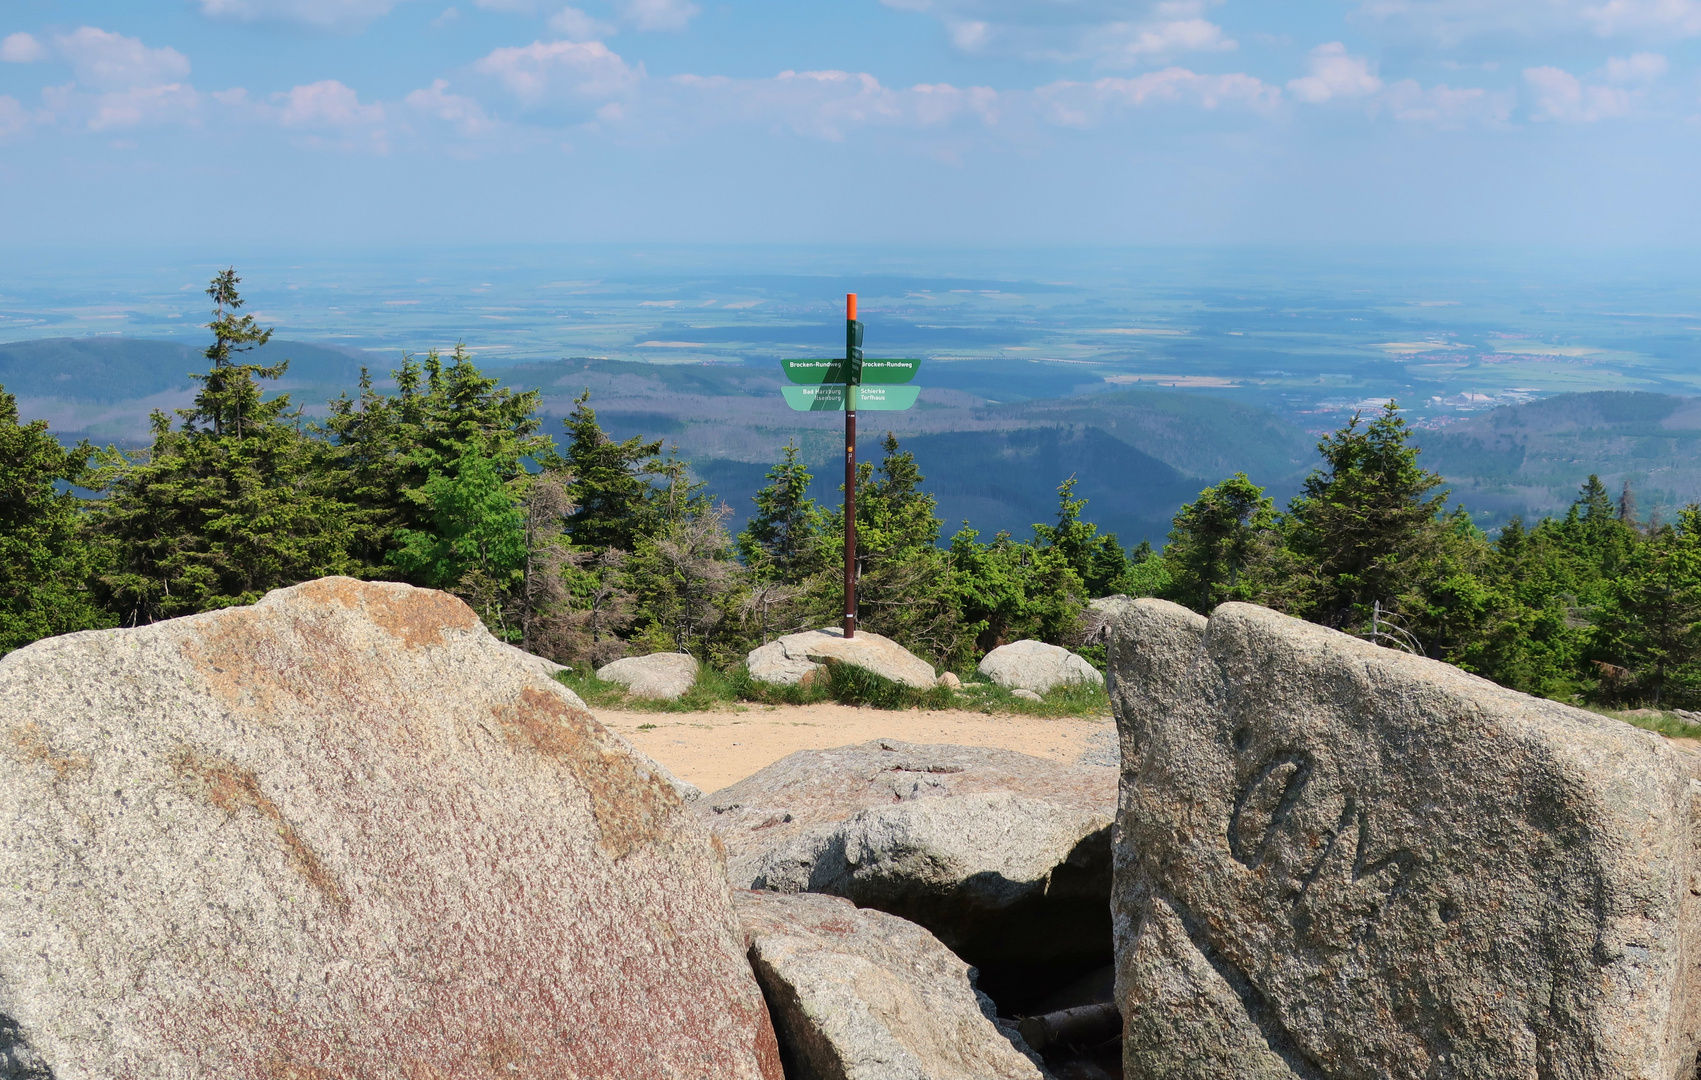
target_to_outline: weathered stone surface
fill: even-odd
[[[944,672],[937,677],[936,685],[942,688],[954,691],[961,690],[963,685],[959,677],[954,672]]]
[[[1024,688],[1018,688],[1010,692],[1012,696],[1024,700],[1037,703],[1042,703],[1044,699],[1041,695],[1031,690]]]
[[[671,700],[679,698],[693,687],[699,670],[699,662],[689,654],[674,652],[661,652],[639,657],[628,657],[616,660],[597,671],[597,678],[622,684],[635,696],[656,699]]]
[[[977,672],[1008,690],[1024,689],[1042,695],[1059,686],[1078,684],[1104,685],[1104,676],[1083,658],[1061,647],[1034,640],[1022,640],[999,647],[988,653],[977,667]]]
[[[780,1077],[777,1051],[711,840],[662,778],[541,668],[496,642],[462,602],[441,592],[331,578],[272,593],[257,604],[134,629],[84,633],[41,641],[0,661],[0,1043],[9,1025],[59,1080],[129,1077],[259,1080],[485,1077]]]
[[[784,892],[825,892],[902,916],[927,928],[982,972],[982,986],[1008,1011],[1083,972],[1109,962],[1109,827],[1114,815],[1116,769],[1068,765],[997,749],[875,741],[863,745],[798,752],[696,803],[697,814],[725,843],[732,884]]]
[[[1042,1074],[983,1013],[971,981],[971,969],[921,926],[832,896],[734,892],[734,906],[742,922],[752,966],[768,1000],[790,1076],[858,1080],[1039,1080]]]
[[[918,689],[928,689],[935,685],[935,673],[931,666],[891,640],[878,634],[860,630],[847,642],[840,628],[827,628],[788,635],[752,651],[747,657],[747,669],[753,680],[780,685],[796,685],[813,676],[832,660],[867,669],[888,679]]]
[[[1656,735],[1604,717],[1514,693],[1440,663],[1386,649],[1251,605],[1225,604],[1209,620],[1159,600],[1118,604],[1109,648],[1123,761],[1114,906],[1126,1073],[1136,1077],[1239,1078],[1687,1078],[1695,1074],[1701,994],[1695,792],[1683,755]]]

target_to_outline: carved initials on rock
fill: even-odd
[[[1232,857],[1250,870],[1264,865],[1279,835],[1306,803],[1316,766],[1313,756],[1306,751],[1285,751],[1265,760],[1238,792],[1226,835]],[[1375,858],[1371,854],[1372,813],[1349,794],[1336,824],[1322,839],[1317,857],[1296,874],[1298,887],[1288,899],[1297,904],[1318,880],[1343,837],[1353,834],[1356,852],[1345,879],[1351,884],[1380,889],[1383,900],[1407,883],[1420,861],[1416,853],[1401,847]]]

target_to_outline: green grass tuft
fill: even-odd
[[[1591,710],[1647,730],[1653,731],[1666,736],[1693,739],[1701,739],[1701,727],[1687,722],[1667,711],[1655,716],[1633,714],[1642,711],[1615,711],[1603,709]]]
[[[817,676],[808,686],[779,686],[753,681],[742,664],[728,673],[703,665],[693,686],[682,698],[670,701],[631,696],[622,684],[601,680],[592,671],[557,673],[556,678],[579,695],[589,707],[665,713],[697,712],[737,706],[742,703],[774,705],[804,705],[827,701],[891,710],[918,709],[959,709],[989,714],[1010,713],[1044,717],[1103,717],[1110,714],[1109,698],[1101,686],[1075,685],[1056,688],[1039,703],[1020,698],[992,683],[968,683],[959,692],[940,687],[917,689],[885,678],[867,669],[835,661],[829,663],[824,677]]]
[[[592,708],[617,708],[626,710],[665,713],[699,712],[740,702],[738,679],[704,665],[690,690],[675,701],[632,696],[623,684],[600,679],[591,671],[558,672],[555,677],[573,691]]]
[[[1055,688],[1044,696],[1042,702],[1034,702],[1021,698],[991,682],[965,683],[963,689],[954,695],[956,708],[989,713],[1014,713],[1052,718],[1102,718],[1110,715],[1110,702],[1104,687],[1096,685],[1072,684]]]

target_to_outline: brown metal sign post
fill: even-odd
[[[845,413],[845,434],[844,637],[854,638],[857,615],[856,592],[856,414],[859,407],[877,411],[904,410],[916,404],[919,388],[907,385],[919,369],[921,360],[893,358],[863,360],[863,324],[857,320],[857,294],[846,294],[846,347],[843,359],[782,359],[781,365],[792,385],[782,387],[783,396],[792,410],[809,412],[842,409]],[[876,384],[865,388],[864,381]]]
[[[855,504],[856,478],[856,384],[851,377],[860,358],[860,326],[857,322],[857,295],[847,293],[846,310],[847,323],[845,429],[845,483],[846,489],[844,555],[844,639],[854,639],[856,617],[856,517]]]

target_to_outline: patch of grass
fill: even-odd
[[[855,665],[830,661],[827,666],[827,691],[832,699],[846,705],[865,705],[883,709],[945,709],[954,707],[952,691],[938,687],[918,689],[886,678],[872,671]]]
[[[991,683],[968,683],[959,692],[940,687],[916,689],[854,665],[830,661],[824,677],[818,676],[807,685],[780,686],[753,681],[742,664],[727,673],[704,664],[694,685],[684,696],[672,701],[636,697],[628,693],[624,685],[599,679],[592,671],[557,673],[556,678],[580,696],[590,707],[666,713],[696,712],[724,708],[743,702],[772,705],[805,705],[828,701],[884,709],[958,709],[993,714],[1005,713],[1047,717],[1108,717],[1110,700],[1101,686],[1072,685],[1056,688],[1039,702],[1025,700]]]
[[[767,705],[806,705],[833,699],[828,681],[817,677],[808,685],[781,686],[760,682],[751,678],[746,668],[741,664],[727,676],[740,700]]]
[[[1693,739],[1701,738],[1701,727],[1687,722],[1668,712],[1659,712],[1655,715],[1650,715],[1655,710],[1639,710],[1617,711],[1597,708],[1590,710],[1666,736]]]
[[[739,679],[704,664],[700,667],[696,681],[688,691],[678,699],[668,700],[640,697],[630,694],[623,684],[602,680],[590,671],[557,672],[556,678],[580,696],[588,706],[663,713],[677,713],[707,711],[741,701],[738,691]]]
[[[1012,713],[1052,718],[1102,718],[1110,715],[1110,701],[1104,687],[1096,685],[1073,684],[1058,687],[1043,696],[1043,701],[1035,702],[1016,696],[993,682],[965,683],[962,690],[956,693],[954,707],[987,713]]]

